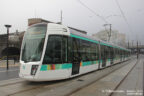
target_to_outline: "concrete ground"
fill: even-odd
[[[121,90],[125,92],[116,92],[111,96],[143,96],[143,85],[144,87],[143,83],[144,77],[143,79],[144,75],[144,56],[142,57],[141,58],[141,59],[138,63],[126,78],[122,83],[117,89],[118,91]]]
[[[19,76],[18,77],[19,69],[19,64],[20,66],[19,62],[15,62],[15,64],[13,60],[9,60],[9,68],[7,71],[7,64],[6,60],[1,60],[0,63],[0,82],[2,80],[6,80],[14,78],[18,78]]]
[[[133,59],[132,62],[127,63],[129,64],[124,63],[122,63],[126,65],[122,67],[117,68],[119,69],[114,71],[115,72],[110,72],[110,74],[103,75],[105,77],[99,77],[99,75],[100,74],[93,74],[93,73],[90,75],[86,76],[86,78],[81,78],[77,81],[79,82],[73,82],[69,84],[56,88],[47,91],[36,95],[37,96],[109,96],[111,92],[109,91],[113,91],[115,88],[121,81],[129,72],[133,67],[136,64],[137,60],[135,59]],[[107,70],[106,72],[107,69],[103,69],[106,74]],[[100,78],[98,79],[96,79],[98,77]],[[111,67],[110,70],[112,70]],[[102,73],[100,75],[102,76]],[[121,96],[123,96],[122,94]]]
[[[114,66],[109,67],[102,70],[95,71],[84,75],[69,79],[57,81],[45,82],[29,82],[19,78],[15,79],[12,79],[0,81],[0,96],[68,96],[72,93],[79,89],[83,88],[96,81],[103,77],[107,76],[109,73],[113,72],[118,69],[124,67],[124,66],[129,64],[129,63],[134,61],[134,59],[132,59],[132,60],[118,64]],[[88,96],[90,96],[89,94]],[[8,90],[10,91],[7,91]]]
[[[143,96],[143,65],[144,59],[143,61],[144,56],[142,56],[136,65],[128,75],[128,73],[130,69],[134,66],[134,63],[132,64],[127,65],[121,69],[116,71],[116,72],[113,73],[98,81],[76,92],[69,96]],[[127,77],[124,79],[124,78],[127,74]],[[125,81],[120,81],[122,80],[125,79],[123,80]],[[113,92],[113,94],[110,93]],[[116,90],[114,90],[115,88]],[[116,88],[117,86],[117,89]]]
[[[74,78],[65,80],[50,82],[28,82],[22,79],[17,79],[0,81],[0,96],[142,96],[142,90],[143,82],[142,84],[143,78],[143,61],[144,56],[141,56],[137,63],[137,59],[133,58],[131,60],[100,70],[96,71]],[[113,94],[110,93],[113,92]]]

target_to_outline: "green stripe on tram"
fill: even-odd
[[[63,64],[54,64],[41,65],[40,71],[54,70],[64,69],[68,69],[72,68],[72,63],[65,63]],[[92,61],[82,62],[82,66],[86,66],[96,64],[98,64],[98,60],[96,61]],[[52,66],[53,65],[56,67],[53,69],[51,68]]]
[[[79,36],[72,34],[69,35],[72,37],[79,38],[80,39],[92,42],[97,43],[99,43],[99,41],[92,40],[84,37]],[[106,43],[100,42],[101,45],[107,45],[105,46],[115,47]]]
[[[41,65],[40,71],[54,70],[63,69],[67,69],[72,68],[72,63],[65,63],[63,64],[53,64]],[[54,66],[54,68],[51,67]]]
[[[40,71],[44,71],[53,70],[65,69],[69,69],[72,68],[72,63],[66,63],[62,64],[53,64],[41,65]],[[103,60],[99,60],[95,61],[90,61],[82,62],[82,66],[87,66],[95,64],[99,64],[99,61],[101,64]],[[52,65],[56,66],[54,67],[56,68],[52,69]],[[114,61],[118,59],[118,58],[115,58],[113,59]],[[110,59],[107,59],[107,62],[110,62]],[[119,59],[120,59],[121,58],[119,58]]]
[[[62,64],[62,69],[67,69],[72,68],[72,63],[67,63],[69,64]]]
[[[83,37],[72,34],[69,35],[72,37],[77,38],[88,41],[95,43],[97,43],[98,45],[99,41],[92,40],[84,37]],[[123,50],[128,51],[127,49],[118,47],[119,46],[113,46],[103,42],[100,42],[100,45],[103,45],[111,47],[116,48]]]
[[[40,71],[47,71],[47,65],[41,65],[41,67]]]
[[[79,38],[80,39],[92,42],[96,43],[100,43],[97,41],[93,40],[83,37],[71,34],[69,35],[72,37]]]

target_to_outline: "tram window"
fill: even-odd
[[[68,47],[67,44],[68,46],[68,41],[67,37],[63,36],[62,37],[62,54],[61,52],[62,56],[62,63],[67,63],[68,59],[67,61],[67,56],[68,52],[67,54],[68,50],[67,52]]]
[[[90,46],[88,41],[82,40],[81,41],[81,49],[82,61],[89,61],[90,57]]]
[[[122,58],[122,50],[120,50],[120,55]]]
[[[115,47],[115,58],[117,58],[117,49]]]
[[[119,59],[119,49],[117,49],[117,56]]]
[[[62,36],[54,35],[53,35],[49,36],[49,38],[47,44],[46,50],[43,62],[43,64],[59,64],[67,62],[67,38]]]
[[[94,43],[91,43],[91,61],[99,60],[98,59],[98,45]]]
[[[86,50],[86,61],[91,61],[91,47],[90,46],[91,42],[87,41],[85,42],[87,43]]]
[[[68,60],[68,63],[72,62],[72,57],[73,59],[72,54],[72,38],[70,36],[68,39],[68,52],[67,56]]]
[[[108,59],[109,57],[109,47],[107,46],[105,46],[105,58]]]
[[[99,60],[99,47],[97,43],[96,46],[96,60]]]
[[[85,45],[85,41],[83,40],[81,40],[80,47],[80,49],[82,61],[85,61],[86,59],[86,52]]]
[[[120,49],[118,49],[118,57],[120,57]]]
[[[114,57],[114,48],[111,47],[110,50],[110,58],[113,59]]]
[[[87,61],[91,61],[99,59],[98,58],[98,45],[94,43],[87,41],[75,38],[72,38],[72,43],[73,49],[72,47],[73,51],[72,49],[73,54],[73,58],[78,60]]]
[[[109,51],[107,46],[105,46],[105,58],[108,59],[109,57]]]
[[[105,57],[107,60],[108,56],[108,50],[107,46],[104,46],[105,48],[104,54],[105,52]]]
[[[119,58],[121,58],[121,50],[119,48]]]
[[[108,47],[107,46],[108,52],[108,59],[110,59],[110,49],[112,48]]]
[[[118,56],[118,49],[116,49],[116,59]]]
[[[113,48],[114,54],[114,59],[116,56],[116,50],[117,49]]]
[[[101,45],[101,57],[104,59],[108,58],[107,57],[107,48],[106,47],[108,46]]]
[[[96,47],[94,43],[91,43],[90,53],[91,55],[91,61],[96,60]]]
[[[80,51],[79,53],[80,47],[79,49],[80,45],[79,47],[80,43],[80,40],[75,38],[72,38],[72,47],[73,59],[74,61],[77,60],[75,61],[80,60]]]
[[[61,53],[61,46],[62,48],[61,43],[62,41],[61,36],[49,36],[49,38],[47,44],[46,50],[43,63],[44,64],[58,63],[62,62]]]
[[[101,59],[104,58],[104,49],[102,44],[100,48],[101,48]]]

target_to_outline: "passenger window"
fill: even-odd
[[[81,40],[74,38],[72,38],[72,46],[73,60],[76,61],[77,61],[81,59],[80,56],[80,51],[79,53],[80,47],[79,49],[80,45],[79,47],[80,41]]]
[[[72,54],[72,38],[70,36],[68,39],[68,44],[67,53],[68,51],[67,57],[68,59],[68,63],[72,62],[72,57],[73,59]]]
[[[68,41],[67,37],[63,36],[62,37],[62,62],[65,63],[69,60],[67,60],[68,49],[67,51],[68,47],[67,44],[68,46]]]
[[[44,58],[43,63],[44,64],[55,64],[59,63],[59,64],[67,62],[67,38],[62,36],[54,35],[50,35],[52,36],[49,36],[46,49]]]

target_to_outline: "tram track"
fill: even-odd
[[[5,93],[7,94],[3,96],[12,96],[23,93],[27,92],[28,93],[32,91],[34,91],[38,89],[45,88],[49,89],[49,90],[55,87],[61,86],[70,82],[71,82],[75,81],[72,79],[68,79],[70,80],[65,80],[53,81],[39,82],[34,82],[26,81],[22,81],[10,83],[0,85],[0,91],[2,91],[6,89],[10,89],[11,89],[11,90],[8,92]],[[12,89],[10,88],[14,88],[15,87],[19,89],[15,90]]]
[[[12,90],[9,92],[5,92],[7,93],[3,96],[13,96],[18,95],[16,96],[21,96],[21,94],[26,94],[24,93],[28,94],[25,96],[34,96],[38,93],[40,93],[36,91],[38,90],[42,92],[47,90],[48,91],[49,91],[58,87],[60,87],[73,82],[75,81],[79,82],[83,82],[81,81],[85,80],[80,78],[87,76],[85,75],[84,75],[70,79],[57,81],[45,82],[33,82],[21,81],[4,84],[1,84],[0,87],[0,91],[2,91],[8,88],[14,88],[14,85],[17,89],[18,87],[18,90],[14,90],[13,92]],[[95,81],[92,82],[84,86],[83,87],[83,88],[89,85],[92,84],[97,81],[103,78],[109,74],[110,74],[120,68],[124,66],[133,61],[134,60],[130,60],[126,62],[123,62],[127,64],[119,64],[117,65],[121,67],[118,67],[112,71],[110,73],[106,74]],[[69,96],[74,93],[82,89],[82,88],[77,88],[77,89],[68,94],[67,94],[64,96]],[[110,69],[114,69],[112,68],[110,67]],[[92,73],[94,72],[90,72],[90,74]],[[22,90],[21,88],[22,86]],[[31,94],[32,93],[34,94]]]
[[[9,83],[0,84],[0,87],[3,87],[12,85],[24,82],[23,80],[21,81]],[[5,81],[4,79],[2,82]],[[1,83],[1,82],[0,81],[0,83]]]

